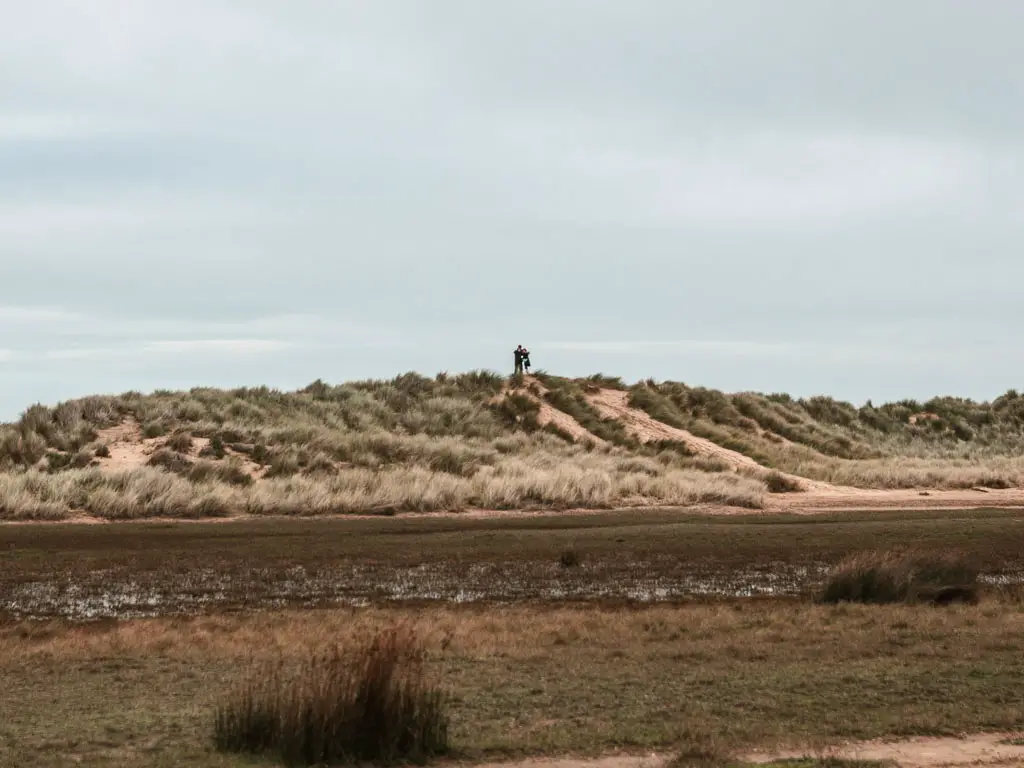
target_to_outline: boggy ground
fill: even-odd
[[[868,740],[997,733],[1000,740],[1024,729],[1024,661],[1020,651],[1024,611],[1015,582],[1024,568],[1024,514],[1011,510],[709,517],[663,510],[530,518],[404,518],[242,521],[211,525],[172,523],[7,526],[0,528],[0,594],[8,609],[0,624],[0,765],[233,766],[271,764],[214,753],[211,744],[212,710],[252,656],[361,637],[392,623],[413,623],[430,648],[430,666],[452,698],[454,761],[474,763],[557,756],[581,759],[611,755],[671,757],[680,745],[699,738],[741,759],[827,752]],[[910,546],[923,551],[960,552],[974,560],[990,578],[980,604],[949,606],[819,606],[811,599],[822,569],[854,552]],[[138,598],[125,611],[115,595],[134,584]],[[84,618],[83,603],[110,617],[152,614],[152,618]],[[579,555],[579,566],[559,563],[567,550]],[[613,591],[624,583],[638,588],[631,594]],[[726,586],[720,592],[696,588],[709,583]],[[769,577],[784,573],[791,590]],[[757,583],[774,590],[735,588]]]
[[[465,603],[583,601],[604,603],[721,600],[745,596],[804,598],[818,587],[827,568],[852,552],[913,547],[924,552],[958,551],[977,563],[989,583],[1012,585],[1024,578],[1024,513],[1013,510],[867,512],[809,516],[759,514],[708,516],[684,510],[643,510],[561,516],[426,517],[236,520],[213,525],[166,522],[97,525],[57,524],[0,526],[0,612],[15,618],[122,618],[281,608],[404,602]],[[559,559],[571,552],[580,565],[564,568]]]

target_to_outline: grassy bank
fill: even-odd
[[[0,425],[0,520],[60,520],[79,513],[115,521],[136,518],[454,510],[476,507],[502,509],[718,504],[752,508],[762,507],[769,491],[762,479],[733,474],[727,462],[694,456],[680,439],[642,445],[623,422],[604,417],[587,398],[602,388],[627,389],[621,381],[603,376],[574,380],[541,374],[506,397],[509,381],[490,372],[428,378],[410,373],[385,381],[362,381],[333,386],[318,381],[294,393],[258,388],[96,396],[48,407],[33,406],[14,424]],[[629,388],[630,403],[671,426],[681,427],[776,469],[842,485],[872,488],[1018,487],[1024,484],[1024,399],[1012,391],[989,404],[951,398],[858,407],[821,397],[799,400],[783,395],[729,394],[673,383],[645,382]],[[543,407],[567,420],[580,439],[540,415]]]
[[[54,475],[34,471],[0,474],[0,520],[63,520],[80,513],[106,520],[146,518],[195,518],[252,515],[311,516],[333,514],[390,514],[401,512],[458,511],[474,508],[495,510],[524,509],[607,508],[625,506],[718,504],[749,508],[762,507],[765,485],[749,477],[676,468],[670,455],[665,461],[586,452],[574,446],[549,454],[540,445],[536,454],[504,458],[465,476],[413,465],[379,469],[340,469],[316,476],[300,475],[235,484],[212,478],[194,481],[152,466],[113,473],[94,468],[73,470]]]
[[[630,388],[630,404],[670,425],[682,428],[751,457],[768,466],[831,483],[866,488],[917,488],[1020,487],[1024,482],[1024,462],[1019,458],[1024,444],[1024,399],[1014,389],[991,402],[977,402],[962,398],[944,397],[922,402],[906,400],[876,406],[869,402],[859,407],[827,397],[793,398],[786,394],[728,393],[679,383],[647,381]]]
[[[707,734],[729,749],[778,744],[817,748],[846,739],[1018,729],[1024,724],[1024,667],[1018,650],[1024,615],[1018,605],[990,601],[954,608],[747,603],[728,606],[651,607],[635,610],[518,607],[478,609],[346,610],[143,621],[84,627],[31,623],[0,628],[0,659],[7,691],[0,703],[0,763],[31,766],[59,764],[145,766],[181,764],[219,766],[250,764],[212,751],[212,716],[219,696],[239,678],[253,653],[300,650],[317,644],[364,637],[397,621],[411,623],[430,648],[429,664],[451,696],[452,748],[464,759],[497,758],[520,754],[595,753],[612,750],[669,750],[688,733]]]

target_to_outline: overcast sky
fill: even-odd
[[[830,394],[857,402],[948,393],[987,399],[1024,383],[1024,46],[1024,4],[1016,0],[823,3],[819,0],[594,0],[529,1],[127,0],[0,2],[0,419],[13,419],[26,405],[98,392],[262,383],[286,388],[417,370],[510,369],[516,342],[532,347],[535,367],[569,375],[603,372],[724,388]]]

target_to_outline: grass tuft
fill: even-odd
[[[193,446],[193,441],[191,433],[182,431],[184,432],[177,432],[167,439],[165,446],[169,449],[178,453],[187,455],[191,453]]]
[[[804,489],[796,479],[787,476],[777,471],[772,471],[763,479],[770,493],[787,493],[798,492]]]
[[[567,568],[572,568],[580,566],[582,562],[582,557],[574,546],[564,550],[561,554],[559,560],[562,567]]]
[[[166,448],[161,448],[153,453],[147,462],[147,466],[158,467],[177,474],[186,474],[192,469],[192,461],[179,453]]]
[[[668,762],[666,768],[724,768],[728,766],[737,764],[730,754],[712,738],[705,734],[698,734],[686,733],[677,747],[676,755]]]
[[[980,589],[978,569],[961,556],[942,554],[911,554],[891,552],[866,552],[849,557],[841,562],[830,574],[820,598],[823,603],[857,602],[874,604],[897,603],[921,603],[944,604],[955,602],[977,602]]]
[[[348,651],[337,646],[313,651],[295,665],[280,658],[255,668],[215,714],[214,739],[219,751],[276,756],[289,766],[363,762],[424,761],[449,751],[447,703],[443,694],[425,673],[423,647],[411,631],[393,628],[382,631],[362,645]]]

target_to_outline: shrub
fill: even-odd
[[[161,448],[153,453],[147,462],[147,466],[158,467],[177,474],[186,474],[192,469],[192,461],[180,454],[166,448]]]
[[[581,564],[582,559],[578,551],[573,546],[563,551],[560,556],[559,561],[562,566],[566,568],[577,567]]]
[[[73,457],[71,453],[65,453],[58,451],[50,451],[46,454],[47,466],[47,472],[54,473],[70,468]]]
[[[848,557],[832,570],[820,598],[823,603],[857,602],[878,604],[889,603],[925,603],[944,604],[954,602],[975,602],[979,593],[978,569],[961,557],[941,554],[912,554],[885,552],[867,552]]]
[[[164,425],[158,422],[148,422],[143,428],[142,433],[145,438],[152,439],[163,436],[166,432]]]
[[[709,733],[695,733],[687,729],[680,736],[676,756],[667,763],[667,768],[723,768],[728,765],[739,764]]]
[[[767,488],[770,493],[783,493],[798,492],[804,489],[796,479],[776,471],[771,471],[764,479]]]
[[[31,466],[44,457],[47,451],[47,445],[45,439],[35,432],[22,432],[12,429],[6,429],[0,439],[0,464],[5,461],[22,466]]]
[[[303,765],[369,762],[424,761],[449,750],[447,700],[426,674],[424,648],[408,630],[389,629],[349,651],[336,646],[310,653],[296,664],[289,665],[279,658],[267,664],[255,666],[240,686],[215,712],[214,737],[217,749],[228,752],[275,755],[288,765]]]
[[[193,445],[193,440],[191,434],[187,432],[177,432],[170,437],[166,442],[166,448],[181,454],[188,454],[192,451]]]
[[[198,461],[190,467],[187,473],[187,478],[194,483],[199,483],[213,481],[218,481],[233,485],[245,487],[254,481],[237,459],[231,459],[225,462],[217,462],[202,460]]]
[[[200,451],[199,456],[203,458],[223,459],[226,455],[226,451],[223,439],[220,435],[214,435],[211,439],[209,444]]]
[[[261,466],[268,463],[269,453],[266,445],[261,443],[254,445],[251,455],[252,460]]]
[[[517,426],[531,432],[539,428],[537,417],[541,406],[532,398],[526,395],[511,392],[498,403],[491,406],[492,411],[505,423],[513,428]]]
[[[642,410],[654,419],[674,427],[684,429],[688,427],[679,411],[669,398],[647,385],[638,385],[631,389],[628,402],[630,407]]]
[[[109,447],[106,443],[102,443],[97,446],[94,452],[94,456],[97,458],[108,458],[112,455]]]

